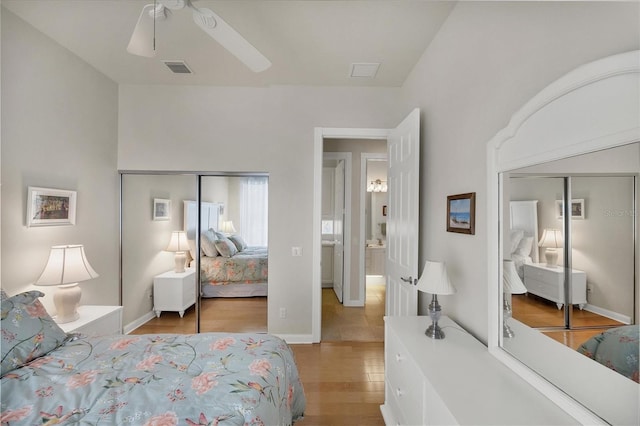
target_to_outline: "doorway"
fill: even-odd
[[[322,287],[322,341],[383,341],[383,320],[385,305],[385,284],[382,271],[385,263],[384,241],[385,226],[380,226],[383,217],[382,210],[387,203],[381,186],[374,193],[367,176],[367,162],[363,159],[370,159],[369,172],[381,184],[386,183],[386,140],[337,138],[324,141],[323,146],[321,235],[322,239],[321,271]],[[375,282],[370,286],[365,285],[365,271],[375,265],[375,274],[369,278]],[[377,255],[375,260],[365,261],[373,254]],[[344,263],[340,256],[344,253]]]

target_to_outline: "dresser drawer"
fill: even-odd
[[[544,269],[529,266],[525,264],[524,271],[525,280],[530,279],[539,281],[547,283],[550,285],[562,286],[564,281],[564,273],[563,268],[559,267],[558,266],[557,271],[552,271]]]
[[[564,298],[562,292],[563,286],[555,284],[550,284],[546,282],[535,279],[525,277],[524,283],[527,290],[529,292],[536,295],[547,298],[550,300],[558,302],[563,302]]]
[[[397,413],[401,413],[401,423],[408,425],[418,425],[423,423],[422,415],[423,399],[423,382],[420,377],[416,377],[416,373],[419,369],[395,335],[390,334],[386,337],[389,341],[387,347],[385,373],[387,386],[385,390],[392,406],[397,406]]]

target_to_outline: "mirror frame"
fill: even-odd
[[[624,418],[631,419],[630,423],[637,423],[640,416],[638,412],[638,385],[629,381],[635,392],[622,396],[607,413],[595,413],[513,356],[502,347],[502,262],[500,224],[504,222],[501,205],[502,172],[624,145],[640,141],[640,51],[631,51],[588,63],[568,73],[542,90],[513,115],[508,125],[494,136],[487,144],[487,184],[488,298],[488,350],[493,355],[576,419],[584,424],[604,424],[603,420],[610,411],[622,409]],[[607,387],[607,394],[614,389]],[[599,120],[588,120],[596,116]]]

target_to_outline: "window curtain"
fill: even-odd
[[[240,199],[240,233],[248,246],[268,246],[268,177],[249,177],[241,182]]]

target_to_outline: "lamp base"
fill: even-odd
[[[57,313],[54,319],[56,323],[60,324],[74,321],[78,319],[79,317],[77,310],[81,297],[81,290],[77,283],[58,286],[56,291],[53,296],[54,305],[55,305]]]
[[[425,336],[426,335],[431,338],[436,339],[441,339],[445,338],[445,334],[444,333],[438,325],[436,321],[433,324],[429,326],[425,332]]]
[[[556,249],[554,248],[547,248],[545,252],[546,265],[549,267],[556,267],[557,265],[558,254]]]
[[[185,252],[176,252],[174,260],[175,263],[174,272],[178,273],[182,273],[185,272],[186,254]]]

